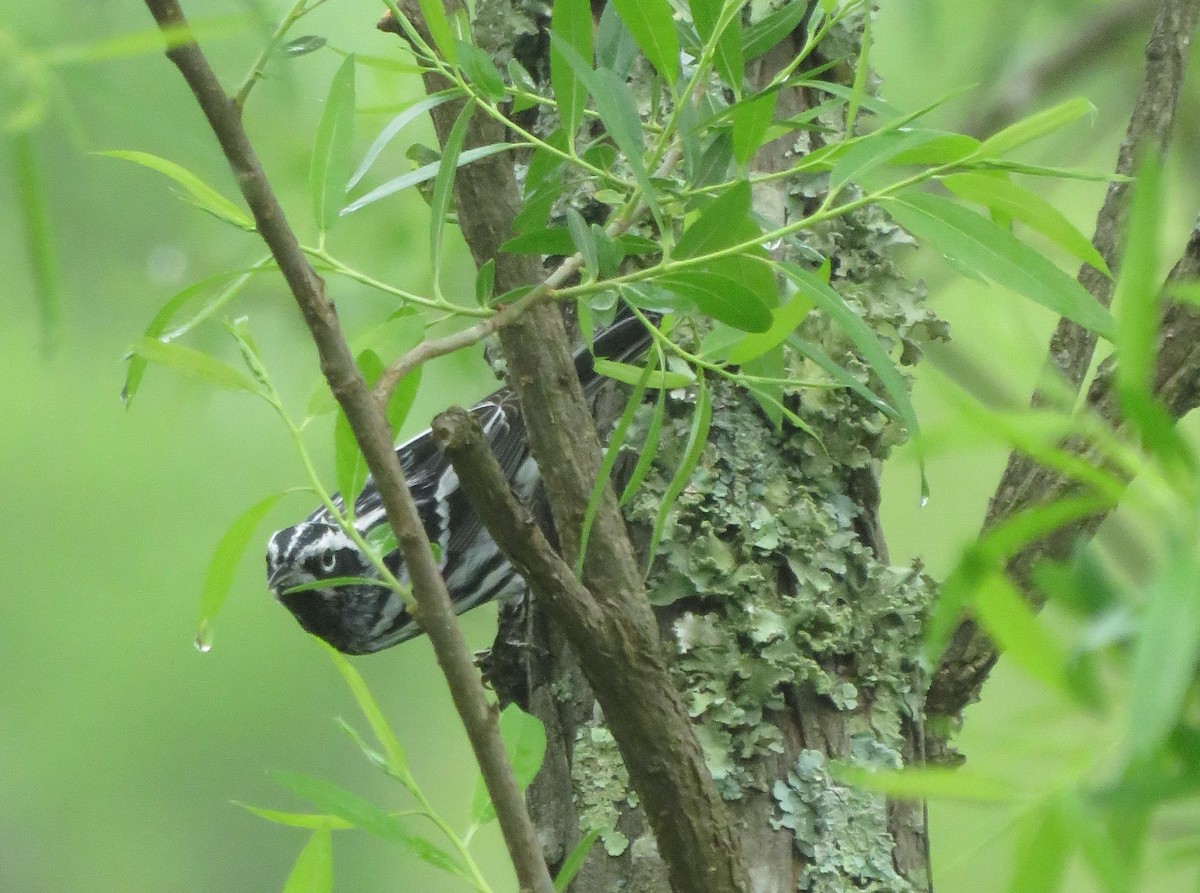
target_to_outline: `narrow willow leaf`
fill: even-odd
[[[342,63],[333,78],[316,134],[310,167],[309,180],[314,219],[320,233],[326,233],[336,221],[344,206],[353,162],[352,158],[356,99],[355,80],[355,58],[351,54]]]
[[[820,347],[805,340],[794,333],[787,337],[786,342],[792,350],[812,362],[823,370],[837,383],[853,391],[889,418],[896,420],[902,419],[899,412],[864,385],[854,374],[828,356]]]
[[[747,332],[765,332],[769,330],[773,321],[770,311],[760,295],[751,290],[740,280],[702,269],[689,268],[676,272],[658,276],[653,280],[654,284],[674,292],[694,302],[701,311],[715,319]]]
[[[276,51],[278,55],[290,57],[299,57],[319,50],[327,45],[327,38],[319,35],[305,35],[290,40],[281,45]]]
[[[569,229],[559,226],[535,229],[514,237],[501,245],[501,251],[517,254],[537,254],[569,256],[576,252],[576,246]]]
[[[1173,544],[1156,582],[1151,586],[1135,651],[1129,698],[1130,707],[1128,739],[1134,757],[1149,758],[1156,753],[1178,722],[1189,691],[1194,687],[1197,664],[1200,658],[1200,562],[1194,544],[1180,541]]]
[[[608,442],[590,494],[581,529],[579,550],[575,568],[576,578],[582,577],[591,530],[605,490],[608,486],[613,468],[626,439],[630,425],[639,406],[654,370],[654,364],[649,362],[641,371],[631,367],[624,367],[637,376],[632,382],[633,390]],[[596,372],[614,377],[602,368],[602,364],[612,362],[597,357],[592,360]]]
[[[1136,429],[1146,447],[1166,465],[1170,473],[1181,470],[1191,479],[1195,468],[1194,454],[1176,429],[1174,421],[1153,394],[1161,291],[1158,269],[1159,236],[1161,219],[1160,166],[1152,152],[1142,163],[1130,204],[1126,244],[1112,302],[1117,314],[1117,359],[1116,378],[1117,392],[1124,416]]]
[[[583,865],[592,848],[602,833],[602,829],[596,828],[583,836],[564,862],[554,880],[555,890],[559,893],[564,893]]]
[[[718,72],[735,94],[740,97],[745,70],[742,48],[741,16],[734,16],[720,35],[716,35],[714,61]],[[715,28],[723,7],[723,0],[689,0],[693,21],[701,38],[706,45],[713,41]]]
[[[778,93],[772,92],[741,102],[732,113],[732,148],[734,157],[739,164],[746,165],[762,144],[773,116]]]
[[[150,362],[162,365],[184,376],[225,390],[240,390],[255,394],[261,393],[255,382],[235,368],[200,351],[177,344],[150,338],[143,338],[132,346],[131,351]]]
[[[800,291],[812,299],[817,308],[826,314],[850,339],[864,360],[879,379],[893,407],[903,421],[908,433],[918,444],[918,458],[922,500],[929,496],[923,455],[920,449],[920,431],[918,419],[909,395],[906,381],[873,331],[858,315],[854,313],[837,292],[814,273],[790,262],[780,264],[784,274],[796,284]]]
[[[277,783],[320,808],[344,819],[354,826],[383,839],[400,844],[413,855],[440,869],[459,876],[465,875],[465,869],[456,858],[428,840],[405,830],[395,816],[357,795],[329,782],[297,773],[273,772],[272,776]]]
[[[495,293],[495,273],[496,267],[495,258],[490,258],[478,269],[475,284],[475,295],[477,303],[481,306],[488,306]]]
[[[408,125],[432,109],[463,95],[460,89],[454,88],[423,97],[406,108],[392,119],[371,144],[359,165],[347,182],[347,190],[353,189],[361,180],[373,165],[387,145]]]
[[[43,348],[48,353],[52,352],[58,340],[61,321],[61,279],[54,244],[52,224],[33,131],[20,130],[10,134],[10,147],[12,151],[14,178],[23,227],[23,232],[41,318]]]
[[[696,218],[681,236],[673,252],[675,258],[691,258],[701,256],[744,241],[739,224],[748,221],[751,204],[751,189],[747,180],[739,180],[717,198],[704,207]],[[751,222],[750,226],[759,231],[757,226]]]
[[[568,63],[592,96],[596,111],[609,134],[628,162],[640,189],[654,216],[661,216],[656,196],[644,163],[642,124],[636,100],[624,78],[610,69],[604,68],[594,70],[572,47],[565,43],[555,34],[551,32],[551,44]]]
[[[629,78],[637,52],[637,44],[629,30],[621,19],[615,4],[605,3],[596,30],[596,47],[595,51],[597,67],[610,69],[622,78]]]
[[[579,212],[574,207],[568,207],[566,213],[568,228],[575,250],[582,256],[585,269],[592,279],[599,279],[599,250],[594,236],[590,228]]]
[[[306,813],[288,812],[258,807],[234,801],[233,804],[269,822],[289,827],[295,827],[313,830],[323,829],[334,830],[344,830],[353,827],[350,823],[336,816],[318,813]]]
[[[444,231],[453,194],[453,186],[459,159],[470,120],[475,110],[475,100],[468,101],[460,112],[445,141],[439,170],[435,179],[431,201],[430,236],[430,258],[436,288],[442,270],[440,265]]]
[[[145,152],[125,150],[110,150],[94,153],[103,156],[127,160],[165,175],[185,190],[188,199],[203,210],[244,230],[254,231],[255,225],[252,219],[238,206],[202,181],[194,174],[178,164]]]
[[[964,611],[970,606],[985,577],[1001,572],[1008,560],[1031,542],[1042,538],[1069,523],[1095,514],[1112,506],[1110,501],[1094,494],[1058,500],[1024,509],[996,524],[966,550],[953,571],[944,581],[926,627],[925,638],[925,656],[932,665],[937,663]]]
[[[1111,273],[1103,258],[1088,239],[1056,208],[1037,194],[1003,177],[992,176],[971,172],[944,175],[940,180],[949,190],[965,200],[984,205],[993,213],[1017,220],[1046,237],[1078,259],[1085,262],[1111,278]]]
[[[455,38],[445,10],[444,0],[418,0],[419,5],[426,24],[433,38],[436,47],[446,61],[452,64],[457,62]]]
[[[944,197],[908,190],[887,202],[887,210],[900,224],[939,251],[963,265],[1110,340],[1115,336],[1112,316],[1080,284],[1039,253],[991,221]]]
[[[666,389],[660,389],[647,431],[645,441],[642,445],[639,457],[634,469],[618,501],[620,506],[624,507],[640,487],[651,468],[658,451],[665,414]],[[660,348],[656,348],[660,369],[665,361]]]
[[[1094,115],[1096,109],[1087,99],[1076,97],[1051,108],[1040,111],[1006,127],[982,143],[977,153],[980,158],[991,158],[1005,154],[1013,149],[1060,129],[1087,115]]]
[[[593,59],[593,21],[590,0],[555,0],[551,12],[551,30],[561,42],[571,47],[581,59],[589,60]],[[563,130],[573,137],[579,128],[588,94],[585,85],[577,76],[572,66],[553,45],[550,54],[551,83],[557,103]]]
[[[501,712],[499,723],[500,733],[518,786],[522,791],[529,785],[541,767],[544,758],[547,740],[544,726],[538,718],[523,711],[514,704],[510,704]],[[471,810],[472,822],[478,826],[494,820],[496,814],[482,776],[478,775]]]
[[[440,161],[425,164],[410,172],[388,181],[347,205],[340,213],[345,216],[364,207],[403,190],[429,181],[437,177],[445,165]],[[509,143],[497,143],[464,151],[458,155],[455,167],[461,167],[480,159],[518,147],[521,144]]]
[[[459,63],[468,80],[488,99],[494,102],[501,102],[507,94],[507,86],[503,76],[488,53],[473,44],[457,39],[455,43],[458,53]]]
[[[409,777],[409,773],[406,755],[364,679],[354,666],[337,650],[322,642],[323,647],[350,690],[362,714],[369,724],[376,739],[384,751],[389,767],[402,781]]]
[[[180,337],[230,302],[249,281],[253,274],[275,268],[272,260],[268,259],[251,268],[216,274],[185,287],[171,297],[157,312],[142,334],[144,339],[171,341]],[[122,402],[128,408],[139,389],[147,366],[146,358],[132,352],[128,357],[128,367],[121,395]],[[231,278],[236,277],[199,311],[184,323],[167,332],[167,328],[178,313],[186,306],[210,290],[214,286]]]
[[[227,599],[232,587],[238,565],[264,518],[284,494],[276,493],[256,503],[246,510],[233,521],[219,540],[209,564],[200,600],[197,625],[199,632],[198,639],[206,639],[208,630]]]
[[[283,893],[331,893],[333,886],[333,871],[331,837],[328,829],[317,829],[311,836],[308,842],[298,856],[283,888]]]
[[[1066,648],[1039,619],[1012,583],[997,572],[983,580],[974,596],[974,613],[980,624],[1008,659],[1044,685],[1069,698],[1075,698],[1068,671],[1069,654]]]
[[[647,576],[651,569],[668,519],[679,497],[689,482],[707,443],[711,421],[712,409],[711,395],[702,376],[698,380],[695,409],[688,440],[679,465],[665,493],[654,523],[649,544]]]
[[[785,3],[778,9],[751,25],[745,30],[742,54],[745,61],[749,62],[763,55],[778,44],[786,37],[794,31],[809,10],[809,6],[803,3]]]
[[[1055,799],[1050,799],[1030,817],[1030,824],[1018,848],[1014,873],[1008,889],[1010,893],[1055,893],[1060,890],[1074,845],[1072,829],[1065,824]]]
[[[291,594],[315,591],[327,588],[334,588],[366,584],[379,585],[378,578],[354,576],[339,576],[315,580],[289,587],[283,593]]]
[[[851,763],[830,763],[831,773],[839,780],[860,789],[873,791],[886,795],[889,799],[906,800],[946,799],[988,802],[1008,802],[1016,799],[1019,793],[1004,783],[958,768],[914,767],[891,771],[871,770]]]
[[[797,328],[813,307],[814,303],[811,297],[800,291],[791,300],[771,311],[773,319],[771,326],[766,332],[746,335],[733,346],[726,357],[726,362],[735,365],[741,365],[762,356],[785,342]]]
[[[919,131],[886,131],[874,133],[860,138],[838,157],[830,177],[830,191],[837,191],[850,182],[856,182],[874,188],[874,183],[866,179],[868,175],[907,151],[931,141],[935,136],[927,132]]]
[[[622,20],[647,58],[672,90],[680,74],[680,49],[670,6],[667,0],[613,0]]]
[[[672,390],[689,386],[695,382],[695,376],[676,371],[655,369],[650,366],[642,368],[598,357],[593,360],[594,369],[597,373],[635,387]]]
[[[889,163],[893,165],[911,165],[934,166],[952,163],[963,160],[972,155],[981,144],[979,140],[963,134],[948,132],[925,131],[929,139],[917,145],[903,150],[890,157]]]

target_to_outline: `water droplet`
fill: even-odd
[[[922,495],[919,501],[919,507],[922,508],[926,507],[929,501],[929,497],[926,493],[926,495]]]
[[[194,646],[199,653],[206,654],[210,652],[212,648],[212,644],[211,631],[207,621],[201,623],[194,640]]]

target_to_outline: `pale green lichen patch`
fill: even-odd
[[[792,830],[803,864],[797,889],[814,893],[844,893],[848,891],[869,890],[878,893],[912,893],[913,886],[897,873],[891,859],[893,846],[889,831],[886,801],[881,795],[848,787],[837,782],[830,774],[826,757],[817,750],[803,750],[785,778],[774,783],[773,794],[781,814],[772,824]],[[899,765],[899,753],[889,752],[865,735],[852,743],[852,760],[871,765]]]
[[[610,856],[620,856],[629,846],[628,837],[617,828],[623,807],[637,807],[637,797],[630,787],[628,774],[611,733],[603,726],[592,724],[581,728],[577,734],[572,757],[572,779],[581,829],[585,834],[598,830],[603,847]]]

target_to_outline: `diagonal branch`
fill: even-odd
[[[1146,64],[1131,120],[1118,157],[1117,174],[1132,175],[1140,153],[1152,149],[1165,153],[1173,126],[1193,34],[1200,16],[1200,0],[1164,0],[1145,50]],[[934,675],[926,704],[930,715],[953,715],[975,700],[998,657],[995,647],[970,619],[959,626]],[[1200,322],[1195,311],[1175,304],[1165,312],[1160,333],[1155,387],[1157,396],[1176,419],[1195,406],[1199,395],[1194,381],[1200,370],[1200,357],[1195,340],[1200,331]],[[1070,482],[1026,457],[1014,453],[990,502],[984,524],[986,529],[1023,508],[1058,498],[1071,490]],[[1075,392],[1081,387],[1093,358],[1097,336],[1063,318],[1051,338],[1046,374],[1059,376]],[[1064,559],[1076,541],[1093,534],[1105,516],[1095,514],[1029,546],[1010,561],[1008,571],[1032,598],[1031,571],[1038,562],[1047,558]],[[1125,229],[1129,182],[1112,182],[1098,217],[1093,242],[1111,268],[1116,269]],[[1086,403],[1114,426],[1121,424],[1109,376],[1100,373],[1089,391]],[[1106,307],[1111,301],[1113,283],[1085,264],[1079,275],[1080,282]],[[1185,253],[1171,274],[1171,281],[1192,276],[1200,264],[1200,234],[1194,230]],[[1041,388],[1033,396],[1033,406],[1044,405],[1050,399]]]
[[[416,619],[429,637],[470,740],[497,813],[522,891],[551,893],[553,886],[532,824],[500,738],[495,712],[488,700],[453,611],[449,596],[393,447],[393,438],[385,419],[357,367],[323,283],[310,266],[282,210],[243,127],[237,101],[227,95],[198,44],[191,40],[170,46],[166,52],[191,89],[221,147],[255,219],[259,233],[267,243],[303,315],[319,352],[321,368],[348,420],[374,479],[412,580]],[[176,0],[145,0],[160,29],[187,29],[186,17]]]

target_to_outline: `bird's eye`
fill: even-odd
[[[321,569],[325,572],[332,572],[336,566],[336,555],[333,549],[327,549],[321,554],[320,561]]]

